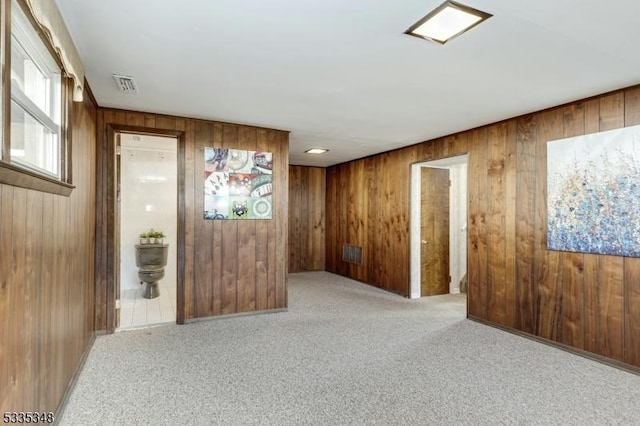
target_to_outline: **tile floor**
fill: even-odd
[[[142,297],[144,286],[141,285],[138,289],[126,289],[122,290],[121,295],[120,326],[118,330],[134,328],[140,328],[168,322],[175,322],[176,318],[176,287],[159,282],[160,296],[154,299],[146,299]]]

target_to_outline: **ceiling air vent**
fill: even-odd
[[[114,74],[113,77],[117,85],[121,92],[126,93],[133,94],[138,93],[137,85],[132,77],[122,75],[118,75]]]

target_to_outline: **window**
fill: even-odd
[[[9,126],[9,132],[4,132],[5,137],[0,161],[2,182],[52,192],[63,193],[68,191],[48,190],[52,182],[68,186],[65,170],[65,143],[63,126],[64,118],[65,87],[62,69],[50,51],[48,46],[27,14],[16,0],[11,0],[10,5],[10,39],[4,41],[5,57],[10,63],[10,82],[5,78],[3,96],[10,96],[10,102],[5,104],[3,126]],[[27,176],[44,179],[46,185],[23,185],[30,180]],[[7,179],[7,170],[14,176]],[[22,173],[22,177],[15,174]]]

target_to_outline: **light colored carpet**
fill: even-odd
[[[182,326],[173,325],[123,332],[97,338],[61,420],[60,425],[487,425],[640,425],[640,376],[635,375],[465,319],[465,296],[439,296],[417,300],[409,300],[339,276],[321,272],[289,275],[289,312],[203,321]]]

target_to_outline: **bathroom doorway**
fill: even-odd
[[[118,242],[118,255],[116,291],[116,330],[122,330],[176,322],[177,302],[178,182],[178,141],[176,137],[129,133],[118,133],[116,140],[116,238]],[[139,268],[136,262],[136,245],[140,244],[141,234],[147,234],[151,232],[162,233],[168,254],[163,277],[157,283],[158,296],[144,293],[146,284],[142,283],[138,275]]]
[[[443,159],[413,164],[411,171],[411,202],[410,237],[411,267],[411,298],[443,294],[466,294],[467,254],[468,181],[467,176],[468,154]]]

